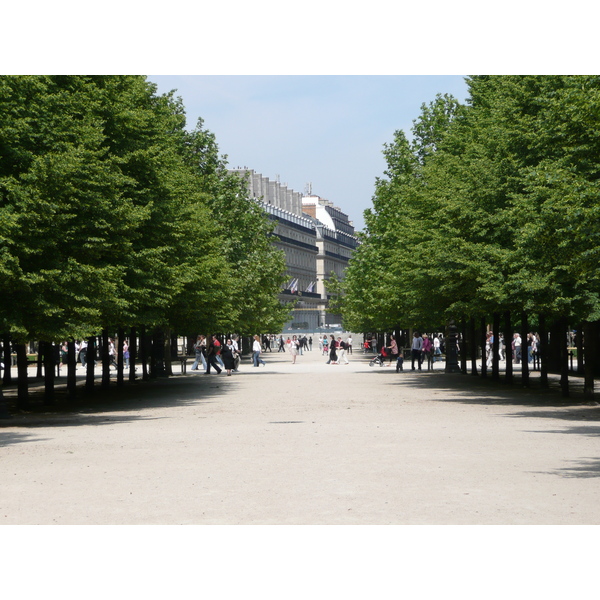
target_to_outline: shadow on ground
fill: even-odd
[[[54,402],[51,406],[44,405],[43,394],[38,390],[31,390],[28,410],[17,410],[15,398],[7,398],[11,417],[0,421],[0,445],[32,440],[25,439],[27,434],[16,434],[12,432],[7,438],[1,430],[8,428],[63,427],[81,425],[100,425],[138,420],[149,420],[154,418],[131,414],[115,415],[116,412],[126,413],[149,408],[164,408],[194,404],[204,404],[217,401],[222,396],[236,387],[235,381],[228,377],[227,386],[217,375],[204,378],[193,376],[179,376],[127,383],[122,387],[117,387],[113,382],[107,390],[96,388],[91,394],[82,388],[78,389],[78,396],[74,399],[69,399],[64,390],[57,390]]]

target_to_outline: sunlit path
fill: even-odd
[[[289,354],[264,353],[265,367],[254,368],[246,361],[234,376],[192,374],[154,383],[69,414],[20,417],[1,425],[0,517],[5,524],[570,524],[597,524],[600,520],[597,492],[600,463],[596,443],[600,430],[596,406],[563,406],[543,395],[515,390],[496,391],[467,376],[421,372],[396,373],[393,367],[368,367],[368,356],[355,352],[348,365],[330,365],[315,349],[292,363]]]

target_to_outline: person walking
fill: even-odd
[[[119,369],[116,361],[116,350],[114,342],[112,338],[109,338],[109,357],[110,363],[109,367],[113,365],[115,369]]]
[[[520,365],[522,356],[522,339],[519,333],[514,333],[514,349],[515,363]]]
[[[130,364],[129,362],[130,358],[129,345],[127,340],[124,340],[123,345],[123,356],[125,364],[125,368],[129,369],[130,368]]]
[[[441,359],[441,346],[439,337],[435,334],[433,342],[434,354],[434,361],[438,363]]]
[[[297,339],[297,336],[294,335],[290,343],[290,353],[292,357],[292,364],[296,364],[296,359],[298,355],[299,351],[299,343]]]
[[[427,362],[427,370],[433,370],[432,351],[433,348],[432,343],[427,334],[423,334],[422,339],[423,337],[422,352],[423,356]]]
[[[333,334],[330,336],[329,349],[329,359],[326,364],[339,364],[338,361],[337,350],[335,338]]]
[[[261,351],[262,349],[259,335],[254,335],[253,350],[253,367],[259,367],[259,364],[266,366],[265,362],[260,358]]]
[[[346,350],[348,354],[353,354],[352,343],[352,336],[350,335],[348,335],[346,343]]]
[[[217,372],[217,374],[220,374],[222,370],[219,366],[217,359],[217,352],[220,348],[220,341],[219,343],[216,335],[212,335],[207,347],[206,352],[206,359],[207,365],[205,373],[206,375],[210,374],[211,365]]]
[[[202,335],[198,335],[197,340],[193,347],[195,352],[195,361],[190,369],[194,371],[198,370],[198,366],[201,361],[202,363],[204,371],[207,368],[205,355],[206,351],[206,338]]]
[[[323,355],[327,355],[329,352],[329,344],[328,340],[326,336],[324,336],[322,342],[322,351]]]
[[[231,376],[231,372],[235,369],[234,350],[234,347],[231,339],[227,339],[225,344],[221,348],[221,356],[228,376]]]
[[[390,358],[389,363],[385,366],[390,366],[394,360],[397,364],[398,352],[398,348],[396,340],[394,335],[390,335],[390,344],[389,348],[390,354]]]
[[[342,360],[344,365],[350,364],[349,363],[346,353],[346,342],[343,341],[341,337],[338,337],[337,344],[339,351],[339,363],[342,364]]]
[[[418,364],[418,370],[423,370],[421,369],[422,361],[422,354],[423,340],[419,333],[414,331],[412,344],[411,349],[411,367],[414,372],[415,368],[415,359]]]
[[[82,365],[82,367],[86,367],[86,362],[87,350],[88,344],[86,340],[82,340],[82,341],[79,348],[79,359]]]

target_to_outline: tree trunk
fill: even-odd
[[[475,320],[472,316],[470,319],[470,325],[469,338],[468,343],[471,356],[471,375],[476,377],[477,373],[477,367],[476,362],[477,354],[476,333],[476,329]]]
[[[86,392],[90,392],[90,393],[94,391],[95,374],[96,348],[96,338],[97,337],[93,336],[88,339],[88,344],[86,354],[86,382],[85,386]]]
[[[3,362],[5,366],[3,377],[3,384],[8,385],[12,383],[12,367],[11,344],[11,340],[9,335],[3,335]]]
[[[129,368],[129,381],[134,382],[136,378],[136,374],[137,350],[137,335],[136,328],[132,327],[130,331],[129,348],[130,355]]]
[[[69,399],[75,399],[76,395],[77,381],[76,377],[77,359],[75,344],[74,340],[68,342],[68,357],[67,380],[67,388]]]
[[[54,403],[55,382],[55,367],[57,363],[54,346],[52,342],[44,342],[44,404],[51,405]]]
[[[596,341],[594,333],[594,324],[586,321],[583,325],[584,371],[584,396],[589,401],[594,400],[594,362],[593,358],[596,352]],[[578,355],[578,363],[579,361],[579,353]]]
[[[124,331],[122,327],[119,327],[117,334],[118,339],[117,342],[117,386],[121,388],[124,384],[124,356],[123,351],[124,335]]]
[[[29,405],[27,355],[25,344],[13,344],[13,347],[17,356],[17,378],[18,384],[17,405],[20,410],[26,410]]]
[[[142,379],[145,381],[149,379],[148,368],[147,370],[148,354],[148,342],[146,330],[146,326],[144,324],[141,328],[140,343],[140,347],[142,366]]]
[[[467,332],[466,319],[463,317],[461,321],[461,340],[460,345],[461,367],[461,374],[467,374]]]
[[[583,325],[581,323],[577,330],[576,337],[577,361],[577,367],[576,371],[579,376],[584,376],[585,371],[584,368],[585,356],[583,348],[584,348],[584,334],[582,329]]]
[[[10,338],[6,335],[2,335],[2,351],[0,354],[0,361],[4,363],[3,381],[3,385],[7,385],[6,378],[6,374],[8,373],[9,384],[11,381],[11,366],[12,366],[10,354]],[[0,419],[6,419],[11,417],[8,406],[8,402],[3,393],[2,385],[0,385]]]
[[[494,311],[493,316],[493,336],[492,355],[493,353],[492,362],[492,379],[497,380],[499,379],[499,350],[500,346],[499,342],[500,328],[500,314]]]
[[[540,369],[540,383],[542,388],[549,388],[548,377],[548,334],[545,315],[540,314],[538,317],[539,321],[539,325],[540,345],[539,349]]]
[[[487,327],[486,318],[482,316],[480,324],[480,339],[482,360],[481,371],[481,375],[483,378],[487,378],[487,366],[486,343],[486,339]]]
[[[36,369],[36,378],[41,379],[43,376],[43,363],[44,359],[43,348],[43,342],[38,342],[37,362]]]
[[[102,372],[101,389],[105,390],[109,388],[110,384],[110,359],[109,352],[108,329],[104,328],[102,331],[102,347],[101,351],[102,367]]]
[[[530,342],[528,336],[528,317],[526,312],[522,310],[521,317],[521,336],[522,340],[521,345],[521,358],[522,380],[522,384],[525,388],[530,386],[529,369],[529,354]]]
[[[166,376],[173,376],[172,365],[172,357],[171,352],[172,348],[171,343],[171,332],[168,328],[164,333],[163,340],[164,369],[163,371]]]
[[[508,310],[504,312],[504,332],[505,354],[505,382],[512,385],[514,380],[513,376],[512,347],[511,345],[513,337],[511,319],[511,312]]]
[[[561,318],[559,331],[560,331],[559,345],[560,349],[560,367],[561,376],[560,383],[563,397],[569,397],[569,381],[568,377],[569,367],[568,361],[567,328],[567,322],[566,318]]]

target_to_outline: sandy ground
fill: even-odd
[[[0,524],[311,524],[318,525],[495,524],[594,525],[600,523],[600,453],[598,447],[600,408],[594,404],[563,404],[558,394],[492,385],[470,376],[444,374],[439,363],[435,372],[395,372],[394,367],[370,367],[362,352],[350,356],[350,365],[328,365],[316,349],[292,363],[289,354],[265,353],[266,367],[253,368],[246,360],[232,377],[193,373],[116,390],[102,401],[99,395],[68,413],[23,414],[0,422]]]

